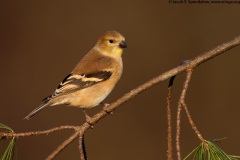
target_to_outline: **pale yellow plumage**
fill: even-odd
[[[41,105],[30,113],[25,119],[29,119],[41,110],[49,106],[53,106],[63,104],[83,108],[89,108],[94,107],[102,102],[109,94],[115,86],[121,76],[123,67],[121,55],[122,57],[123,48],[126,48],[125,39],[121,34],[115,31],[108,31],[103,35],[99,38],[96,44],[83,58],[76,66],[73,70],[60,84],[54,93],[43,100]]]

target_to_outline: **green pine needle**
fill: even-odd
[[[14,155],[14,154],[15,138],[12,138],[7,147],[5,151],[1,157],[0,155],[1,159],[2,160],[12,160]],[[5,125],[0,123],[0,129],[4,129],[8,131],[9,132],[13,132],[11,133],[15,132],[9,127]],[[0,142],[3,140],[5,140],[5,137],[0,137]]]
[[[15,138],[12,138],[10,142],[3,155],[1,158],[1,160],[12,160],[14,156],[14,152]]]
[[[5,129],[9,131],[10,132],[14,132],[11,128],[1,123],[0,124],[0,129]]]
[[[191,155],[192,157],[193,155],[193,160],[236,160],[240,159],[240,156],[229,155],[227,154],[220,148],[215,144],[213,142],[205,140],[197,147],[187,155],[184,159],[185,160],[189,159]]]

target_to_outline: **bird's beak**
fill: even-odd
[[[122,48],[127,48],[127,43],[126,45],[125,41],[121,41],[119,44],[119,47]]]

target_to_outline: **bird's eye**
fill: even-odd
[[[114,40],[110,39],[109,42],[110,43],[114,43]]]

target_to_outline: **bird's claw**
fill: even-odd
[[[86,122],[89,124],[91,129],[95,128],[94,127],[92,123],[90,122],[91,118],[90,116],[86,115],[85,116]]]
[[[99,104],[103,105],[103,110],[108,114],[109,114],[113,115],[113,111],[109,112],[107,109],[107,107],[111,104],[107,103],[103,103],[103,102]]]

